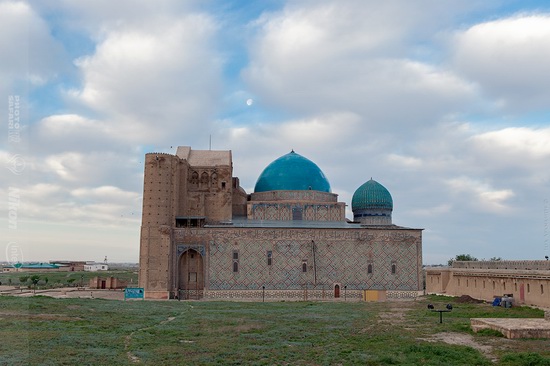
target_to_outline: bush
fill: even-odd
[[[512,365],[535,366],[550,366],[550,358],[544,357],[539,354],[535,353],[510,353],[512,354],[507,354],[502,357],[500,364],[503,365]]]

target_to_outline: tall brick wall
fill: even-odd
[[[179,215],[182,216],[202,216],[206,217],[207,222],[219,222],[230,221],[232,217],[232,197],[233,187],[231,166],[190,166],[189,169],[187,183],[187,190],[182,192],[188,202],[187,209]]]
[[[206,222],[219,222],[230,221],[232,217],[232,165],[207,165],[191,166],[187,160],[174,155],[162,153],[149,153],[145,158],[142,224],[141,228],[139,284],[153,297],[166,297],[169,290],[174,287],[174,280],[170,275],[172,268],[171,256],[172,244],[172,227],[176,226],[176,217],[204,217]]]
[[[179,204],[180,178],[182,166],[180,159],[173,155],[160,153],[146,154],[145,160],[143,204],[140,249],[140,260],[139,285],[147,291],[165,293],[170,283],[169,273],[171,240],[170,227],[174,225],[173,221]]]
[[[257,290],[264,286],[268,290],[301,290],[305,286],[311,289],[331,291],[336,283],[343,289],[346,285],[348,290],[377,289],[415,291],[422,290],[421,263],[421,230],[332,229],[287,229],[247,228],[205,228],[203,229],[175,229],[174,234],[175,253],[191,248],[204,251],[207,272],[206,281],[207,290]],[[233,254],[238,251],[238,272],[233,271]],[[272,264],[268,266],[267,251],[272,251]],[[177,258],[173,258],[174,270],[172,277],[176,277]],[[305,262],[306,272],[302,271]],[[394,265],[395,273],[391,273]],[[369,264],[372,270],[369,274]]]

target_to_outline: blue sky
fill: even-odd
[[[138,261],[144,152],[158,151],[174,153],[179,144],[207,150],[211,136],[213,149],[232,149],[235,173],[248,193],[264,167],[292,149],[319,164],[342,202],[350,203],[354,190],[372,177],[388,188],[394,199],[394,224],[424,229],[424,263],[438,264],[457,254],[468,253],[480,258],[539,259],[549,254],[550,144],[550,6],[544,1],[325,1],[321,0],[273,1],[64,1],[0,1],[0,101],[0,114],[5,125],[0,152],[5,167],[0,186],[0,233],[6,249],[5,260],[47,260],[55,258],[122,261]],[[9,102],[19,97],[19,124],[16,129]]]

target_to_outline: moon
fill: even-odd
[[[246,102],[247,105],[250,106],[252,105],[254,101],[252,100],[254,99],[247,99]]]

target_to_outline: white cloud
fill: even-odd
[[[438,216],[449,213],[452,209],[452,205],[448,204],[442,204],[437,206],[431,207],[427,207],[419,209],[414,209],[410,212],[414,215],[425,216],[429,217],[430,216]]]
[[[33,84],[42,84],[47,80],[55,77],[62,63],[63,49],[59,43],[54,40],[50,33],[49,26],[27,3],[20,1],[2,1],[0,5],[0,47],[4,56],[0,60],[0,76],[5,83],[7,79],[10,83],[17,79],[29,81]]]
[[[497,99],[496,104],[509,110],[524,110],[529,107],[545,107],[550,96],[548,86],[550,82],[550,63],[547,62],[550,57],[550,14],[522,14],[514,17],[496,20],[475,25],[463,32],[457,33],[453,61],[456,67],[466,76],[470,78],[480,85],[487,94]]]
[[[490,211],[496,214],[505,212],[510,208],[506,204],[507,200],[514,196],[514,192],[510,189],[502,189],[498,190],[493,188],[489,184],[466,177],[459,177],[457,178],[450,179],[446,182],[452,194],[460,196],[461,202],[466,205],[470,204],[479,209]]]
[[[398,154],[389,154],[387,158],[389,164],[394,164],[398,166],[402,166],[403,168],[410,169],[418,169],[418,168],[422,167],[423,163],[422,159],[410,156],[406,156]]]
[[[99,186],[101,187],[89,188],[78,188],[71,191],[71,195],[79,199],[88,200],[95,200],[99,199],[110,202],[132,202],[134,201],[139,202],[141,196],[137,192],[125,191],[121,190],[119,187],[111,186]]]
[[[128,141],[146,143],[153,141],[168,141],[177,136],[208,134],[208,128],[219,104],[220,74],[223,61],[213,48],[213,38],[218,28],[213,18],[203,13],[191,12],[183,15],[157,14],[140,23],[126,22],[109,23],[103,30],[103,35],[93,54],[80,57],[74,62],[83,75],[83,87],[70,90],[69,96],[100,114],[109,124],[109,128]]]
[[[80,174],[77,173],[83,173],[84,160],[84,156],[81,154],[69,152],[61,154],[57,155],[48,156],[45,161],[46,165],[45,168],[50,171],[56,173],[61,179],[71,181],[75,181],[79,178]]]
[[[524,161],[524,159],[535,159],[537,160],[550,158],[550,128],[543,128],[537,129],[526,127],[511,127],[499,130],[483,133],[472,137],[473,142],[481,148],[489,150],[490,149],[497,151],[501,158],[504,155],[510,158],[513,156]]]
[[[401,38],[410,32],[414,33],[413,27],[428,28],[440,20],[418,25],[424,17],[403,3],[403,9],[396,9],[395,3],[383,4],[370,7],[351,2],[334,4],[305,2],[295,6],[289,5],[284,11],[265,15],[258,24],[259,34],[250,47],[251,61],[242,74],[252,90],[266,102],[275,107],[307,115],[337,111],[346,111],[359,114],[366,128],[372,131],[386,130],[393,131],[404,126],[415,127],[432,124],[472,100],[477,92],[472,84],[457,77],[450,71],[412,59]],[[417,17],[404,16],[408,10]],[[391,10],[397,12],[390,17]]]
[[[35,184],[27,184],[13,187],[19,199],[17,207],[18,218],[21,222],[31,220],[40,220],[44,223],[49,222],[53,224],[66,223],[75,223],[91,225],[97,224],[110,225],[130,222],[136,224],[140,217],[141,205],[141,198],[138,193],[123,190],[118,187],[108,186],[103,186],[91,188],[80,188],[71,190],[64,186],[56,184],[39,183]],[[0,191],[3,197],[8,197],[8,191]]]

